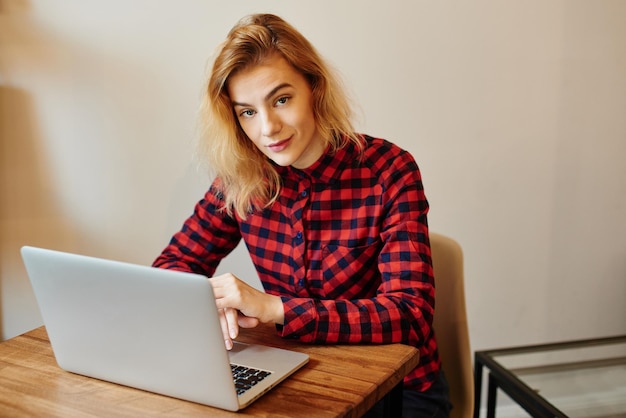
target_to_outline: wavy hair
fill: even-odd
[[[362,148],[361,137],[354,132],[352,124],[352,110],[345,92],[336,76],[308,40],[291,25],[279,17],[271,14],[255,14],[243,18],[232,28],[218,50],[207,84],[201,112],[202,132],[200,146],[201,155],[218,177],[219,186],[224,197],[224,210],[244,218],[252,211],[268,207],[277,199],[281,185],[281,179],[274,165],[248,138],[240,126],[233,109],[228,92],[228,83],[231,76],[238,72],[259,64],[274,54],[280,54],[293,68],[304,76],[311,88],[313,100],[313,112],[317,129],[333,152],[351,142]]]

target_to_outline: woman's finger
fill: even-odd
[[[237,338],[239,330],[238,319],[238,313],[236,309],[230,308],[225,308],[224,311],[228,326],[228,333],[231,340]]]
[[[259,325],[259,321],[257,318],[251,317],[246,316],[240,313],[238,315],[238,323],[239,327],[244,328],[253,328]]]
[[[223,336],[225,342],[225,346],[227,350],[231,350],[233,346],[232,340],[230,336],[229,323],[224,309],[218,309],[218,315],[221,328]]]

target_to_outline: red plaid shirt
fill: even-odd
[[[384,140],[364,136],[366,147],[362,157],[352,143],[333,154],[327,153],[309,168],[300,170],[290,167],[277,167],[283,180],[279,198],[270,208],[249,214],[246,221],[217,210],[222,204],[222,196],[215,182],[164,251],[154,262],[154,266],[201,273],[209,277],[213,275],[221,259],[234,249],[243,237],[266,292],[282,297],[285,322],[278,329],[282,336],[312,343],[405,343],[418,347],[421,355],[420,365],[405,378],[405,387],[422,391],[428,388],[438,373],[440,362],[432,327],[434,304],[434,282],[427,222],[428,203],[425,197],[419,169],[409,153]]]

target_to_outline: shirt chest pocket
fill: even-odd
[[[380,276],[377,257],[380,250],[379,241],[370,245],[353,247],[333,244],[322,246],[317,263],[317,268],[311,270],[308,285],[308,289],[312,296],[324,299],[350,299],[367,298],[375,296],[376,290],[380,284]]]

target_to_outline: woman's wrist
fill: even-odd
[[[272,322],[279,325],[283,325],[284,321],[284,309],[281,297],[273,295],[269,295],[269,302],[268,307],[269,305],[270,319],[266,322]]]

